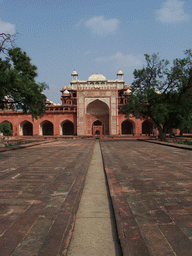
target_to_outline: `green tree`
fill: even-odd
[[[7,122],[3,122],[5,123],[0,124],[0,132],[3,133],[4,136],[12,136],[13,132],[12,128],[11,127],[11,123]]]
[[[192,121],[192,53],[190,49],[185,52],[185,58],[181,59],[177,59],[173,61],[173,66],[170,68],[168,60],[161,60],[157,54],[149,55],[145,54],[146,64],[142,69],[136,70],[134,72],[134,80],[132,84],[133,89],[131,96],[127,98],[127,102],[125,106],[123,106],[122,110],[128,117],[132,112],[136,118],[150,118],[154,123],[157,128],[158,128],[161,140],[165,140],[166,132],[168,128],[179,128],[182,132],[182,129],[191,127]]]
[[[43,115],[46,109],[46,98],[44,94],[43,95],[43,91],[49,87],[44,83],[36,83],[35,79],[37,76],[37,67],[31,64],[31,59],[27,56],[26,52],[22,52],[20,48],[12,48],[7,51],[7,56],[4,60],[0,58],[0,108],[3,109],[9,106],[9,108],[22,109],[25,114],[28,110],[31,115],[36,118]]]

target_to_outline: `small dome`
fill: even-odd
[[[92,74],[88,79],[88,81],[106,81],[106,77],[102,74]]]
[[[129,89],[128,89],[123,93],[126,95],[127,95],[131,94],[131,90]]]
[[[64,92],[64,94],[70,94],[70,92],[66,89]]]
[[[78,73],[74,70],[71,75],[72,76],[78,76]]]
[[[67,86],[63,86],[62,90],[66,90]]]
[[[67,89],[71,89],[70,90],[73,88],[69,85],[68,84]]]
[[[120,71],[116,74],[119,75],[123,75],[125,74],[121,71],[123,70],[118,70]]]

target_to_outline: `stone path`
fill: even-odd
[[[72,256],[91,255],[98,256],[103,255],[108,256],[121,255],[121,250],[119,245],[114,222],[112,210],[110,205],[103,167],[100,146],[98,141],[96,141],[91,162],[89,168],[81,200],[77,214],[76,219],[73,237],[69,248],[68,256]]]

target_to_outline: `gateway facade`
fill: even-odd
[[[32,135],[48,135],[61,136],[65,135],[90,136],[115,136],[133,134],[131,135],[149,134],[156,133],[153,123],[149,120],[143,120],[137,119],[133,116],[126,117],[121,111],[121,107],[125,104],[127,98],[131,92],[131,86],[126,85],[123,79],[123,72],[120,70],[117,74],[117,79],[113,80],[107,80],[103,74],[93,74],[86,80],[79,80],[77,72],[73,71],[71,84],[63,87],[61,91],[61,98],[62,104],[55,104],[47,99],[47,109],[45,115],[37,120],[32,120],[31,114],[25,114],[21,111],[11,111],[13,110],[0,111],[0,123],[5,122],[10,122],[13,130],[13,136]]]

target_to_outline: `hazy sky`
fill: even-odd
[[[5,32],[13,33],[18,32],[16,45],[26,51],[29,56],[38,69],[38,82],[46,82],[51,89],[45,93],[49,99],[56,103],[61,103],[60,98],[61,94],[60,91],[63,86],[69,84],[71,80],[71,74],[75,68],[78,73],[80,80],[87,80],[92,73],[103,73],[107,79],[116,79],[117,72],[121,69],[124,73],[124,79],[127,84],[131,84],[133,80],[133,70],[140,68],[145,64],[144,55],[146,53],[150,54],[159,52],[160,57],[172,60],[178,57],[184,57],[183,51],[192,48],[192,0],[167,0],[163,1],[147,0],[62,0],[0,0],[0,33]]]

